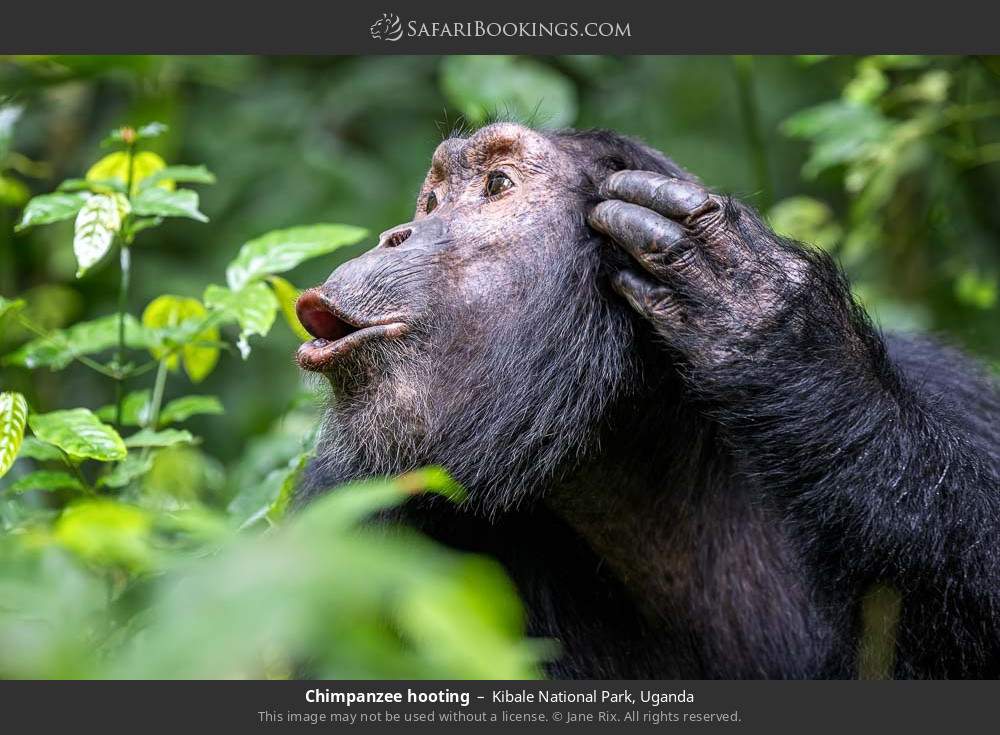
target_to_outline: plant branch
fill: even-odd
[[[117,380],[121,377],[120,372],[110,369],[96,361],[84,355],[78,355],[74,354],[71,358],[107,377]],[[51,340],[54,338],[52,334],[35,325],[23,316],[18,316],[18,321],[21,326],[42,339]]]

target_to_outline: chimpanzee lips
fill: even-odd
[[[317,289],[310,289],[301,295],[296,304],[296,310],[299,321],[315,339],[302,344],[295,355],[299,366],[310,371],[324,372],[330,369],[338,359],[348,354],[358,346],[373,339],[400,337],[406,332],[406,325],[398,321],[363,323],[359,319],[347,317],[337,308]]]

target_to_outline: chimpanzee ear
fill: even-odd
[[[683,168],[672,159],[661,152],[639,141],[631,139],[625,139],[631,149],[633,165],[627,167],[633,170],[641,170],[652,171],[688,181],[699,182],[697,177]]]
[[[594,160],[595,170],[592,177],[599,182],[612,173],[622,170],[637,170],[650,171],[698,183],[698,178],[683,168],[666,155],[638,140],[604,131],[599,131],[591,134],[602,144],[603,153]]]

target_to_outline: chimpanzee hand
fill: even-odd
[[[596,205],[589,217],[590,224],[622,246],[643,269],[625,269],[614,277],[613,286],[693,368],[710,368],[756,358],[777,340],[785,342],[796,333],[837,323],[841,330],[847,324],[843,283],[832,264],[803,248],[777,237],[752,210],[737,201],[713,194],[698,183],[644,171],[614,172],[603,184],[599,193],[608,200]]]

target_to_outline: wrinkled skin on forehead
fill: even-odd
[[[334,394],[324,434],[324,443],[309,491],[357,476],[392,473],[431,463],[444,465],[469,489],[476,505],[487,514],[514,506],[553,477],[582,461],[596,440],[605,414],[626,389],[635,366],[632,319],[624,303],[610,292],[604,269],[619,256],[585,222],[585,213],[597,200],[597,183],[614,169],[638,166],[682,174],[669,160],[637,143],[604,134],[543,134],[515,124],[499,123],[482,129],[467,138],[451,138],[439,144],[416,202],[414,220],[383,233],[379,246],[336,270],[320,290],[335,307],[359,324],[396,319],[407,326],[402,338],[367,341],[326,369]],[[486,192],[491,176],[503,182],[497,195]]]

